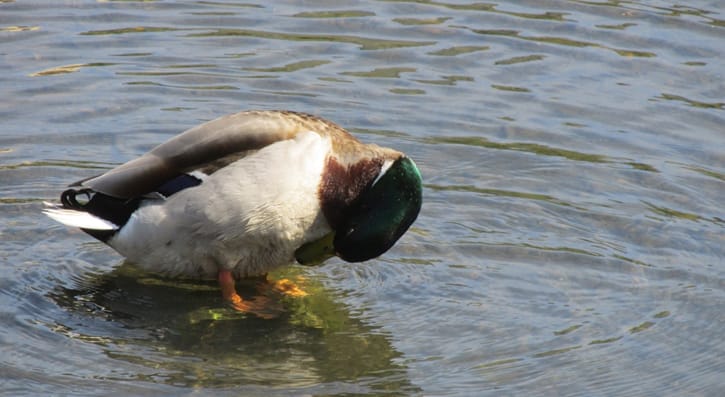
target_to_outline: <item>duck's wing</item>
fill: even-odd
[[[71,185],[94,190],[114,197],[130,199],[152,192],[161,185],[183,173],[206,167],[212,169],[220,163],[242,157],[247,153],[279,141],[293,138],[298,132],[309,129],[309,124],[302,122],[299,114],[277,111],[247,111],[221,117],[190,129],[156,147],[144,155],[119,166],[101,175],[77,182]]]

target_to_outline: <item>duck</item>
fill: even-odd
[[[64,225],[78,228],[109,246],[143,270],[165,275],[217,279],[224,299],[237,310],[245,312],[265,311],[254,299],[242,299],[236,290],[235,280],[265,276],[274,269],[297,262],[304,265],[319,264],[334,256],[350,263],[364,262],[384,254],[400,239],[418,217],[422,204],[422,177],[416,163],[402,152],[373,144],[363,143],[334,122],[306,113],[282,110],[249,110],[223,116],[187,130],[138,157],[98,175],[72,183],[60,194],[60,203],[45,203],[44,214]]]

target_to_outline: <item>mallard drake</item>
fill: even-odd
[[[250,310],[249,302],[243,302],[234,288],[234,278],[259,276],[296,260],[302,263],[317,262],[333,255],[349,262],[360,262],[382,255],[404,234],[417,217],[422,203],[421,175],[414,162],[401,152],[371,144],[363,144],[337,124],[309,114],[287,111],[245,111],[215,119],[188,130],[139,157],[99,175],[73,183],[61,195],[60,204],[49,204],[44,213],[63,224],[79,228],[106,244],[145,270],[170,275],[197,276],[218,279],[224,297],[241,310]]]

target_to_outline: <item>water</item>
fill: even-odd
[[[415,1],[255,2],[240,2],[0,2],[0,317],[0,389],[7,395],[77,394],[82,395],[220,394],[233,395],[719,395],[725,366],[725,214],[722,207],[725,194],[725,10],[718,1],[519,1],[502,3]],[[214,283],[142,274],[107,247],[39,215],[42,200],[54,200],[66,184],[122,163],[181,131],[221,115],[251,108],[290,109],[318,114],[346,126],[363,140],[401,149],[417,161],[425,178],[424,207],[413,229],[384,257],[354,266],[333,259],[320,268],[288,268],[278,276],[303,277],[309,297],[284,302],[286,315],[267,321],[234,314],[224,306]]]

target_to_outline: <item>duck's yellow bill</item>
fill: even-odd
[[[332,232],[315,241],[303,245],[295,251],[295,258],[301,265],[313,266],[321,264],[326,260],[335,255],[334,245],[333,241],[336,233]]]

